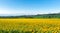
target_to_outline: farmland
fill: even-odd
[[[10,19],[6,18],[8,19],[0,19],[0,33],[60,33],[60,19]]]

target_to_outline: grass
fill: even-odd
[[[0,33],[60,33],[60,19],[0,19]]]

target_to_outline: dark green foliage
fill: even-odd
[[[11,30],[11,32],[9,33],[21,33],[17,30]]]
[[[0,29],[0,33],[9,33],[9,31],[1,30]]]

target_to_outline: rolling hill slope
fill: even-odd
[[[28,15],[16,16],[0,16],[0,18],[60,18],[60,13],[55,13],[53,14],[42,14],[32,15]]]

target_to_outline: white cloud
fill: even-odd
[[[5,16],[16,15],[32,15],[39,14],[43,14],[54,13],[59,13],[60,12],[60,8],[58,11],[58,9],[54,9],[44,10],[14,10],[4,9],[0,9],[0,14],[1,16]]]

